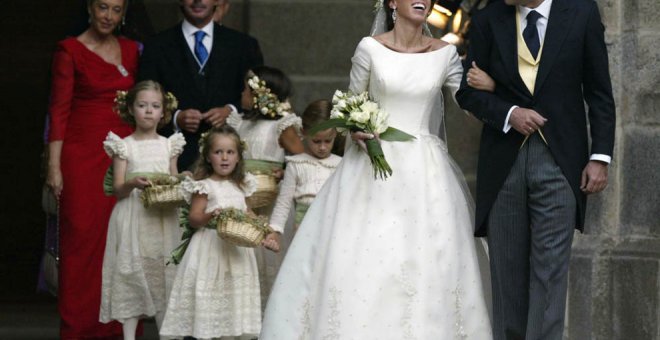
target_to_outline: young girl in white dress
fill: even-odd
[[[182,185],[191,202],[189,217],[190,226],[199,229],[194,233],[178,268],[163,325],[160,331],[161,336],[174,337],[191,336],[200,339],[235,337],[252,339],[261,331],[261,307],[259,279],[254,249],[236,246],[221,240],[214,229],[206,228],[207,223],[223,209],[231,208],[247,211],[245,199],[253,193],[256,184],[252,176],[244,173],[243,155],[244,149],[236,131],[229,126],[225,125],[203,134],[200,140],[200,157],[195,166],[195,177],[198,181],[185,181]],[[272,233],[264,242],[265,246],[276,248]]]
[[[278,69],[264,66],[254,68],[247,73],[241,100],[243,115],[232,113],[227,119],[227,123],[236,129],[248,146],[245,154],[246,164],[246,172],[268,174],[275,176],[278,180],[282,178],[285,159],[285,154],[299,154],[305,151],[300,137],[301,119],[293,113],[288,101],[291,91],[291,83],[288,77]],[[279,253],[268,252],[262,249],[256,251],[261,283],[262,303],[265,303],[284,255],[284,251]],[[274,202],[266,206],[253,209],[256,214],[269,217],[272,211]],[[286,249],[286,243],[281,246]]]
[[[308,105],[302,116],[303,133],[304,137],[305,153],[286,157],[287,164],[283,181],[280,184],[280,190],[270,221],[271,228],[279,233],[283,233],[293,203],[295,202],[295,217],[294,232],[295,232],[309,206],[325,182],[334,172],[342,158],[332,153],[335,140],[337,133],[335,129],[328,129],[309,136],[308,132],[314,125],[329,120],[332,104],[326,100],[318,100]],[[288,237],[293,235],[284,235]]]
[[[123,140],[110,131],[104,143],[104,149],[113,159],[113,193],[118,199],[110,218],[102,272],[102,298],[100,310],[100,321],[106,323],[116,319],[123,323],[124,339],[134,339],[139,318],[155,316],[157,326],[161,325],[166,306],[167,298],[176,269],[166,266],[169,254],[176,246],[180,238],[177,209],[145,209],[139,197],[141,190],[148,186],[150,176],[177,175],[177,156],[182,152],[185,140],[182,134],[177,133],[168,138],[158,135],[156,130],[170,120],[176,101],[170,93],[166,95],[158,82],[144,81],[137,84],[128,93],[119,93],[116,100],[118,113],[126,121],[135,126],[135,132]]]

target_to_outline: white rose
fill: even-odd
[[[343,119],[345,118],[344,114],[340,111],[336,109],[333,108],[331,111],[331,115],[330,118],[332,119],[339,118]]]
[[[336,106],[339,110],[345,110],[347,107],[347,102],[345,100],[341,99],[337,101]]]
[[[368,122],[370,118],[370,114],[367,112],[360,110],[356,110],[350,113],[350,119],[358,123],[364,124],[364,123]]]
[[[370,101],[366,101],[368,102],[364,102],[360,107],[361,110],[366,112],[370,114],[371,115],[375,115],[378,111],[378,104],[375,103]]]
[[[268,113],[268,108],[266,107],[262,107],[260,110],[263,115],[264,113],[264,115]]]
[[[380,134],[385,132],[388,128],[388,114],[385,112],[381,110],[371,116],[370,123],[375,133],[376,133]]]
[[[333,93],[332,103],[335,104],[344,96],[343,92],[339,91],[341,90],[336,90],[334,94]]]

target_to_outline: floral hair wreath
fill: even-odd
[[[253,93],[254,107],[256,109],[262,114],[269,117],[274,118],[278,115],[283,117],[292,114],[292,108],[288,100],[280,102],[276,95],[272,93],[270,89],[266,86],[266,82],[260,78],[250,70],[248,73],[248,78],[247,82]]]
[[[204,145],[206,145],[210,134],[211,134],[211,130],[207,130],[207,131],[201,134],[198,143],[198,150],[200,154],[200,155],[204,156],[203,151]],[[240,147],[242,148],[243,152],[247,151],[248,147],[247,143],[243,140],[241,138],[240,143]]]
[[[127,99],[128,92],[120,90],[116,92],[116,96],[114,100],[114,109],[120,116],[129,115],[129,105]],[[164,94],[165,104],[165,112],[174,112],[178,106],[178,102],[175,96],[171,92],[167,92]]]

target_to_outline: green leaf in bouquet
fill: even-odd
[[[311,131],[305,132],[309,135],[314,135],[319,132],[322,131],[332,128],[348,128],[349,126],[346,120],[341,118],[333,118],[335,119],[330,119],[324,122],[322,122],[313,126],[310,130]]]
[[[379,135],[380,140],[391,141],[407,141],[415,139],[415,137],[409,134],[398,129],[392,127],[388,127],[388,129],[384,132]]]
[[[367,149],[367,153],[371,161],[372,167],[374,174],[374,178],[384,180],[391,176],[393,172],[390,166],[386,160],[384,153],[377,139],[369,139],[365,141]]]

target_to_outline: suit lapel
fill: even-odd
[[[551,70],[554,63],[557,57],[575,16],[570,15],[570,1],[562,0],[553,0],[545,36],[543,44],[543,48],[538,73],[535,84],[535,94],[540,89]]]
[[[178,25],[174,33],[175,37],[170,40],[171,44],[168,48],[171,52],[166,51],[165,55],[171,57],[172,65],[178,68],[181,73],[181,81],[185,84],[190,84],[195,87],[198,91],[191,91],[195,97],[200,92],[197,88],[193,73],[190,72],[191,68],[189,55],[193,55],[182,33],[181,25]]]
[[[516,10],[515,6],[504,5],[502,11],[495,19],[493,34],[501,56],[502,60],[513,83],[516,88],[527,96],[531,98],[532,94],[528,90],[519,74],[518,65],[517,40],[516,14]]]
[[[212,92],[219,87],[214,83],[220,79],[224,62],[226,55],[226,40],[223,36],[224,30],[222,26],[215,24],[214,27],[213,42],[213,46],[207,63],[210,67],[208,77],[207,89]]]

